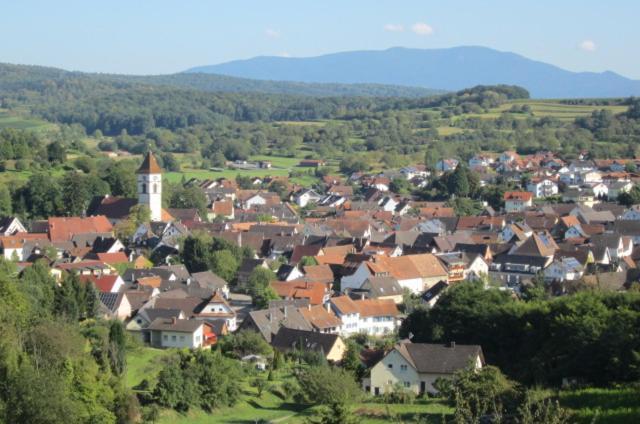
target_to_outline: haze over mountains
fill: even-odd
[[[378,84],[421,87],[440,90],[454,91],[478,85],[508,84],[521,86],[529,90],[534,98],[564,98],[619,97],[640,95],[640,81],[629,79],[610,71],[600,73],[588,72],[571,72],[550,64],[532,60],[514,53],[499,51],[484,47],[458,47],[442,49],[414,49],[398,47],[379,51],[351,51],[304,58],[276,57],[262,56],[244,60],[237,60],[216,65],[196,67],[184,72],[191,73],[209,73],[261,80],[294,81],[307,83]]]

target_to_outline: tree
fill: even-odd
[[[56,141],[51,143],[47,146],[47,158],[50,163],[55,164],[63,164],[66,160],[66,151],[60,142]]]
[[[360,355],[361,347],[356,343],[352,340],[347,340],[347,348],[344,357],[342,361],[342,367],[346,370],[351,372],[356,378],[359,382],[363,378],[366,368],[360,359]]]
[[[109,329],[109,356],[111,368],[115,374],[120,375],[124,372],[126,365],[126,338],[123,324],[118,320],[112,320]]]
[[[208,263],[210,270],[222,278],[227,281],[233,281],[239,266],[235,256],[229,250],[221,250],[212,252],[210,255]]]
[[[267,343],[261,335],[257,332],[249,330],[240,330],[238,332],[225,336],[219,341],[218,345],[222,353],[233,358],[239,359],[247,355],[252,354],[267,356],[271,354],[272,350],[271,346]]]
[[[47,218],[51,216],[56,216],[61,209],[61,205],[62,201],[60,187],[50,175],[42,173],[38,173],[31,176],[28,181],[24,190],[26,207],[31,217],[36,218]]]
[[[115,196],[121,196],[133,198],[137,196],[137,189],[136,176],[134,172],[133,164],[125,161],[117,161],[109,164],[103,176],[103,178],[109,185],[111,189],[111,194]]]
[[[13,211],[13,207],[12,203],[11,194],[8,188],[4,183],[0,187],[0,216],[6,217],[11,215]]]
[[[80,216],[85,212],[90,200],[91,194],[88,189],[85,179],[83,175],[74,171],[71,171],[66,173],[62,180],[61,186],[62,190],[62,204],[67,215],[72,216]]]
[[[151,212],[148,206],[143,204],[138,204],[131,207],[129,211],[128,220],[130,220],[137,230],[140,225],[145,224],[150,222],[151,218]]]
[[[252,298],[254,305],[260,308],[264,308],[268,306],[269,300],[276,300],[278,297],[269,284],[276,279],[275,273],[269,269],[261,267],[256,267],[251,273],[247,281],[247,285],[248,291]]]
[[[634,185],[630,191],[626,192],[620,193],[618,197],[618,202],[623,205],[629,207],[636,204],[640,204],[640,186]]]
[[[336,403],[343,404],[348,404],[357,401],[362,395],[361,389],[354,379],[354,376],[344,369],[327,366],[317,366],[308,368],[297,376],[298,382],[307,399],[316,404],[329,405]]]
[[[186,187],[180,187],[172,192],[169,202],[170,207],[175,208],[193,208],[197,209],[201,216],[206,217],[207,213],[207,199],[203,191],[198,186],[190,186]]]

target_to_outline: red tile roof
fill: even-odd
[[[111,233],[113,229],[112,225],[104,215],[88,217],[53,217],[48,219],[48,230],[50,241],[67,241],[72,239],[74,235],[82,234],[101,233]]]

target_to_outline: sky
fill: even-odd
[[[639,0],[421,0],[256,0],[252,1],[234,0],[0,0],[0,62],[41,65],[81,71],[134,74],[164,74],[182,71],[195,66],[208,65],[263,55],[302,57],[352,50],[377,50],[398,46],[418,48],[443,48],[464,45],[478,45],[516,53],[574,71],[613,71],[634,79],[640,79],[640,26],[636,23],[640,12]]]

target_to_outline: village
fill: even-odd
[[[200,189],[209,201],[206,217],[196,209],[162,208],[162,171],[153,153],[147,153],[137,173],[138,199],[107,196],[95,198],[84,216],[54,217],[24,225],[16,216],[0,219],[0,246],[3,256],[23,270],[43,260],[57,281],[74,272],[84,284],[93,284],[99,293],[99,316],[122,321],[128,333],[143,343],[156,348],[207,349],[229,334],[254,330],[275,349],[285,354],[296,349],[315,351],[331,363],[340,364],[347,350],[345,339],[360,335],[392,341],[386,349],[370,349],[360,352],[368,371],[362,380],[362,389],[377,396],[399,384],[417,394],[435,392],[435,380],[465,368],[471,360],[479,368],[485,364],[481,345],[411,343],[397,337],[403,318],[416,307],[432,308],[447,289],[463,281],[477,281],[488,290],[508,291],[516,298],[535,285],[559,297],[588,286],[608,291],[626,291],[638,282],[637,264],[640,259],[640,209],[622,205],[615,200],[632,190],[639,177],[634,160],[590,160],[587,154],[567,163],[548,151],[524,157],[509,151],[496,155],[477,154],[464,165],[455,159],[441,159],[432,171],[419,164],[380,174],[355,173],[346,177],[323,175],[321,187],[301,188],[280,179],[288,193],[284,195],[269,191],[269,178],[254,178],[255,189],[240,189],[235,180],[185,180],[184,185]],[[416,189],[442,174],[451,173],[463,165],[476,175],[482,186],[495,184],[498,179],[516,184],[519,189],[503,193],[503,207],[496,209],[485,203],[480,214],[460,217],[447,202],[423,201],[391,191],[400,178]],[[186,261],[185,240],[202,234],[244,250],[235,274],[224,277]],[[117,227],[140,205],[150,212],[128,240],[117,238]],[[245,359],[264,369],[269,359],[252,355]],[[258,299],[256,281],[268,277]],[[323,161],[306,161],[305,166],[320,168]]]

